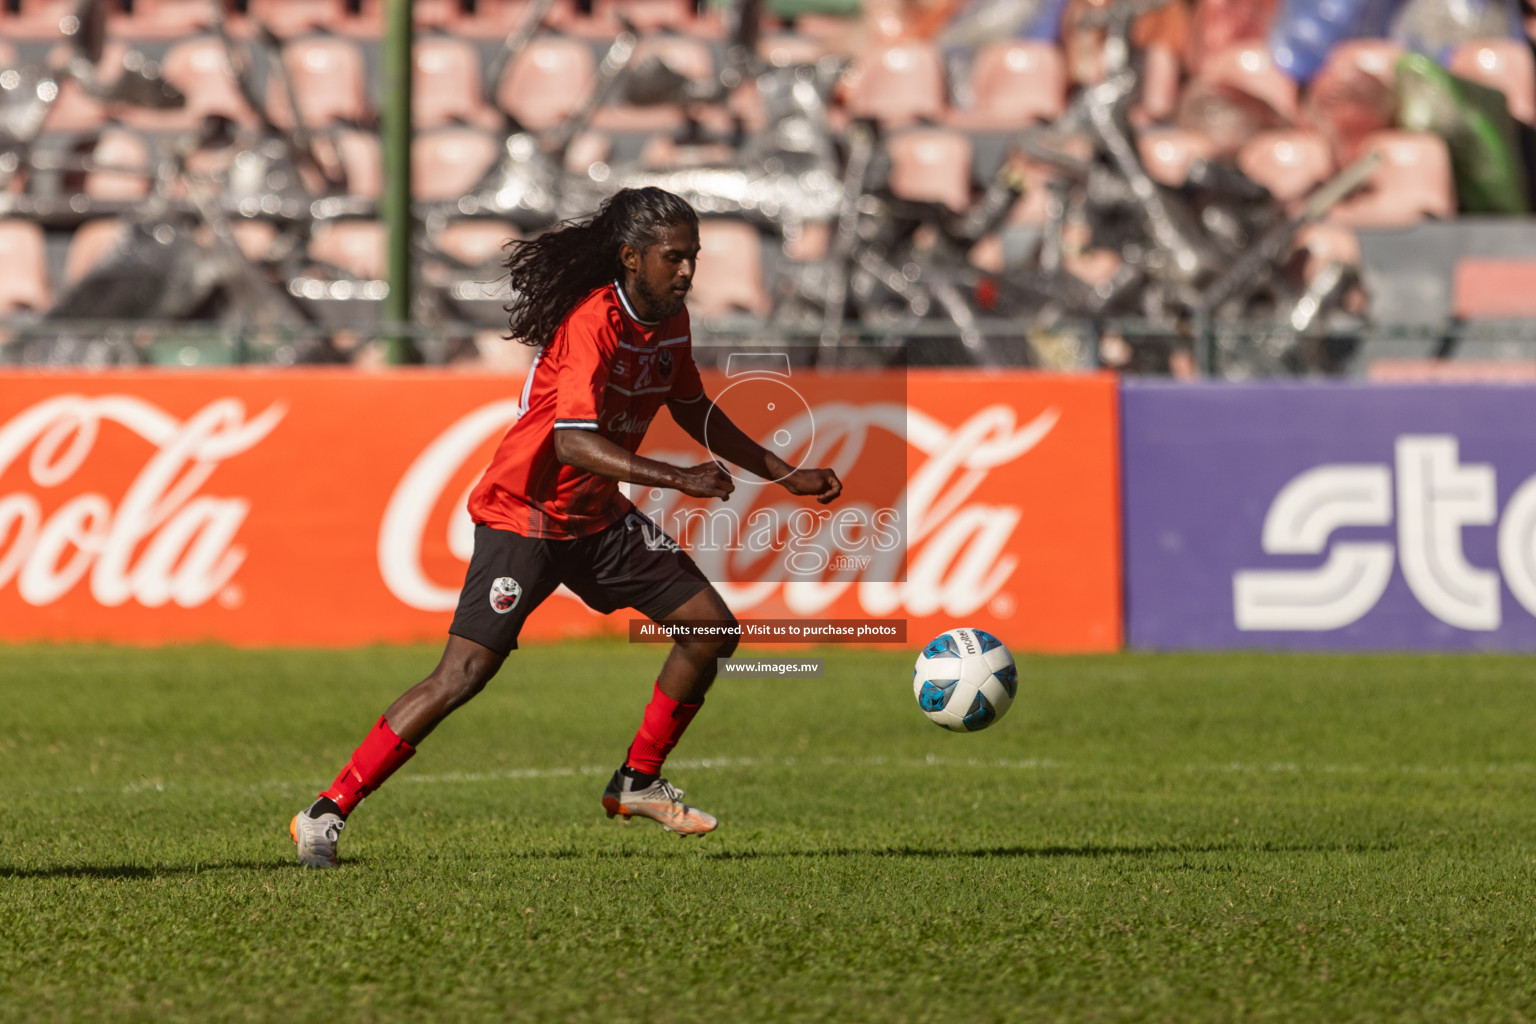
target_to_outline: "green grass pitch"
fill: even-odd
[[[435,663],[435,648],[297,652],[0,647],[0,1021],[969,1021],[1525,1021],[1536,1018],[1536,672],[1530,659],[1490,657],[1125,656],[1021,659],[1020,700],[989,732],[953,736],[925,722],[910,693],[911,651],[831,649],[826,680],[721,680],[667,773],[724,823],[714,836],[682,840],[647,822],[609,822],[597,798],[637,724],[662,649],[604,641],[521,650],[490,688],[427,739],[417,757],[348,822],[341,871],[309,872],[295,866],[285,824],[334,773],[388,701]]]

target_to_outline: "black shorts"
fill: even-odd
[[[514,650],[525,619],[562,583],[592,608],[603,615],[628,606],[654,620],[668,615],[711,584],[687,553],[650,519],[636,510],[628,513],[625,519],[593,535],[573,540],[539,539],[476,523],[474,548],[461,595],[449,632],[504,654]]]

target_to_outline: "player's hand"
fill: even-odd
[[[734,490],[734,482],[730,475],[716,462],[711,461],[681,470],[681,478],[677,489],[690,496],[702,498],[711,498],[718,497],[725,501]]]
[[[842,488],[841,482],[833,470],[822,468],[798,469],[782,479],[782,485],[794,495],[814,495],[819,503],[828,504],[840,495]]]

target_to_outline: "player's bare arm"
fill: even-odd
[[[732,422],[725,412],[709,400],[688,402],[674,401],[668,403],[669,411],[682,429],[714,455],[764,479],[777,481],[793,494],[815,496],[819,503],[828,504],[840,495],[842,484],[831,468],[793,468],[781,458],[760,445]]]
[[[581,470],[621,482],[674,489],[694,497],[727,499],[734,489],[734,482],[718,464],[712,461],[691,467],[679,467],[634,454],[610,440],[592,432],[581,430],[560,430],[552,433],[556,457],[562,463]]]

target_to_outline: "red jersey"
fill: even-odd
[[[641,321],[618,282],[599,287],[577,305],[537,355],[523,386],[519,417],[501,441],[486,472],[469,497],[468,509],[473,521],[534,538],[571,539],[593,534],[620,520],[633,508],[614,480],[560,463],[555,456],[554,430],[591,430],[631,452],[637,451],[652,419],[667,401],[701,401],[706,395],[691,353],[690,321],[686,310],[656,323]]]

